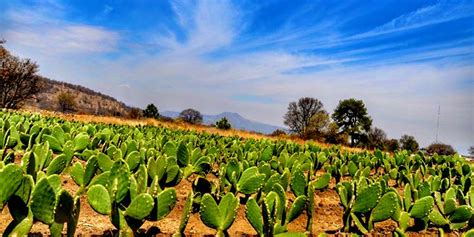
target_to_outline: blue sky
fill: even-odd
[[[321,100],[330,113],[340,100],[352,97],[364,100],[376,126],[384,129],[389,137],[398,138],[404,134],[414,135],[424,147],[435,139],[437,108],[441,106],[440,129],[439,140],[453,145],[463,154],[474,141],[474,1],[237,1],[39,1],[0,1],[0,37],[7,40],[6,47],[16,54],[34,59],[39,63],[42,75],[55,79],[83,85],[111,95],[131,105],[142,107],[149,103],[156,103],[161,110],[180,110],[191,107],[206,113],[237,112],[248,118],[281,126],[283,117],[289,103],[303,96],[311,96]]]

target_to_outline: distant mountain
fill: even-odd
[[[209,115],[203,114],[203,123],[208,125],[213,124],[217,121],[224,117],[226,117],[233,128],[257,132],[265,134],[269,134],[278,129],[285,130],[285,128],[255,121],[250,120],[243,117],[240,114],[231,112],[225,112],[215,115]],[[177,118],[179,116],[179,112],[171,111],[160,112],[161,115],[173,118]]]

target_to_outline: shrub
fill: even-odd
[[[451,145],[446,144],[442,143],[433,143],[427,147],[426,150],[428,154],[433,155],[431,154],[446,155],[452,155],[456,153],[456,152]]]
[[[76,110],[76,102],[74,96],[70,93],[66,92],[62,92],[58,94],[57,98],[59,109],[62,113],[75,112]]]
[[[157,107],[153,104],[149,104],[143,112],[143,116],[147,118],[153,118],[158,119],[159,117],[159,112]]]
[[[228,121],[226,117],[224,117],[222,118],[216,122],[215,126],[220,129],[227,130],[231,128],[231,125]]]
[[[286,132],[280,129],[277,129],[271,133],[270,136],[278,137],[283,136],[287,135],[286,134]]]

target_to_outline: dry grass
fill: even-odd
[[[125,125],[133,126],[146,125],[189,131],[194,131],[202,133],[206,133],[217,134],[223,136],[235,136],[250,139],[259,139],[282,140],[291,141],[300,144],[304,144],[308,142],[314,143],[318,146],[325,148],[333,146],[330,144],[313,141],[308,141],[292,136],[287,136],[275,137],[257,133],[237,129],[221,130],[211,126],[190,124],[180,121],[172,121],[174,122],[162,121],[148,118],[140,119],[129,119],[117,117],[74,114],[66,114],[55,112],[40,110],[29,109],[25,112],[38,112],[45,116],[56,117],[71,121],[76,121],[86,123],[90,122],[99,123]],[[351,152],[360,152],[364,151],[363,149],[344,146],[341,149]]]

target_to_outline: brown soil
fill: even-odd
[[[315,212],[312,229],[314,234],[323,233],[340,236],[345,234],[338,232],[343,226],[342,220],[343,208],[339,204],[339,197],[333,188],[324,191],[317,191],[315,197]],[[191,182],[184,180],[176,187],[178,200],[177,204],[173,210],[168,216],[161,220],[156,222],[145,222],[142,227],[141,232],[150,234],[151,233],[161,236],[169,236],[177,231],[180,221],[182,211],[188,192],[192,189]],[[84,195],[81,198],[81,211],[76,234],[80,236],[105,235],[112,235],[116,232],[108,217],[96,213],[89,205]],[[256,233],[245,217],[245,206],[241,205],[238,210],[237,218],[229,230],[230,236],[243,236],[256,235]],[[199,213],[192,213],[189,220],[186,230],[186,234],[191,236],[214,235],[216,231],[204,225],[199,216]],[[389,220],[376,224],[371,236],[391,236],[396,226],[395,222]],[[288,225],[289,231],[305,231],[307,218],[305,213]],[[68,175],[62,176],[63,184],[63,188],[73,194],[78,190],[78,186],[74,182]],[[37,221],[30,232],[34,235],[49,235],[49,231],[48,226]],[[0,214],[0,234],[3,232],[11,220],[7,206]],[[408,234],[411,236],[436,236],[438,233],[437,229],[431,228],[426,231]],[[294,200],[294,196],[288,192],[288,197],[289,201]],[[456,233],[450,233],[450,235],[456,236]],[[334,183],[330,184],[333,187]]]

